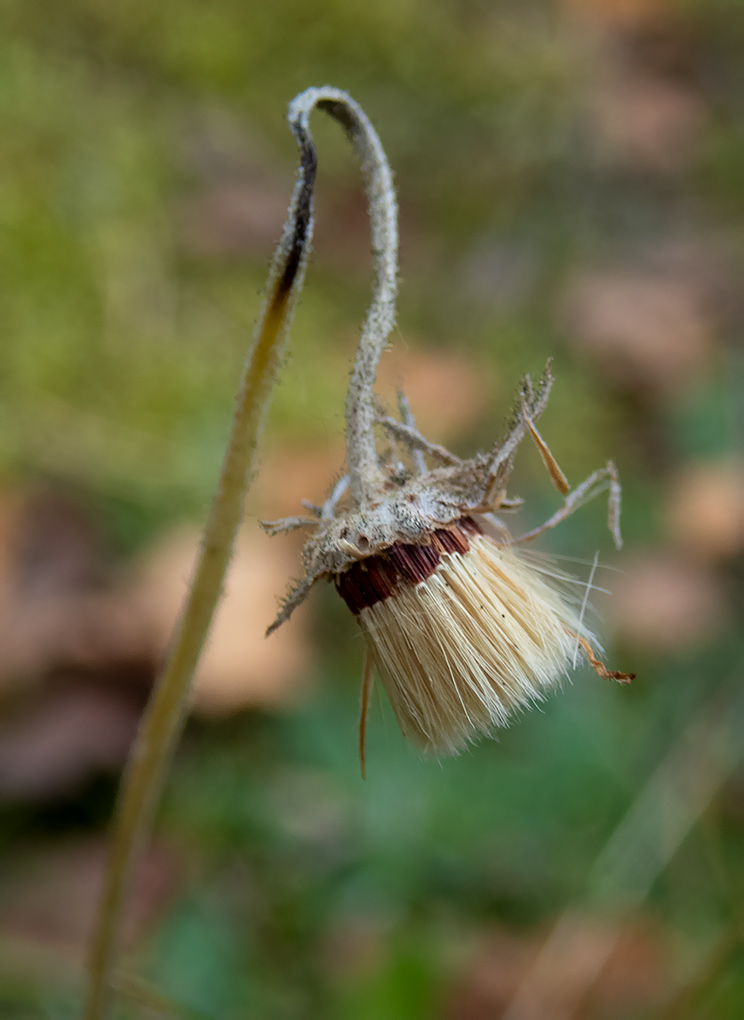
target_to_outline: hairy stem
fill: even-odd
[[[256,448],[285,344],[297,294],[302,284],[313,228],[312,205],[317,157],[309,137],[295,119],[289,122],[300,147],[300,170],[282,237],[270,270],[266,298],[247,361],[217,492],[205,529],[200,555],[194,572],[189,593],[167,660],[145,711],[122,782],[112,821],[109,856],[92,942],[84,1020],[102,1020],[108,1010],[112,975],[118,949],[123,907],[128,886],[150,828],[164,778],[183,724],[192,681],[220,594],[235,539],[242,517],[244,497],[250,478]]]
[[[373,298],[364,323],[349,386],[345,410],[348,469],[352,499],[360,506],[372,501],[382,477],[378,465],[374,431],[375,409],[373,391],[379,360],[395,321],[395,306],[397,294],[398,244],[397,207],[391,171],[376,131],[362,109],[345,92],[326,87],[308,89],[290,104],[290,120],[306,131],[310,114],[316,106],[334,117],[345,130],[359,157],[369,203],[375,276]]]

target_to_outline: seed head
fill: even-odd
[[[579,607],[562,592],[546,583],[538,570],[514,546],[497,544],[472,517],[461,517],[451,528],[434,530],[429,545],[396,544],[383,553],[358,562],[336,578],[336,587],[358,620],[403,732],[422,751],[444,754],[457,752],[469,741],[507,723],[511,714],[540,700],[569,672],[576,645],[575,634],[591,639],[580,618]]]
[[[544,570],[524,553],[522,545],[559,522],[602,491],[609,490],[608,524],[617,546],[621,545],[619,526],[620,484],[612,461],[573,490],[535,425],[546,406],[553,380],[549,365],[537,386],[525,376],[507,431],[490,451],[465,460],[420,435],[403,394],[399,395],[399,420],[381,413],[373,391],[378,362],[393,323],[397,278],[397,212],[390,171],[375,131],[359,107],[345,94],[332,89],[310,89],[289,106],[293,130],[312,148],[306,120],[316,104],[338,118],[360,155],[370,201],[376,280],[374,299],[364,325],[346,401],[347,470],[322,506],[305,504],[311,515],[263,523],[270,535],[303,527],[312,529],[303,552],[304,577],[291,589],[268,633],[281,626],[318,580],[331,580],[357,620],[366,639],[370,664],[379,672],[403,732],[420,750],[442,754],[455,753],[473,739],[507,723],[513,713],[541,700],[570,672],[579,648],[600,675],[627,682],[632,675],[607,671],[591,649],[597,641],[584,624],[584,604],[571,593],[568,576]],[[500,515],[514,511],[522,502],[506,495],[517,447],[526,435],[536,444],[552,482],[564,498],[561,508],[541,527],[515,538]],[[364,770],[363,741],[370,685],[368,668],[364,670],[360,742]],[[375,428],[384,431],[388,445],[380,454]]]

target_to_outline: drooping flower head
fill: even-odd
[[[346,400],[347,470],[323,505],[306,504],[311,514],[263,524],[270,535],[305,527],[311,530],[303,552],[304,577],[289,593],[268,633],[282,624],[319,579],[333,582],[363,631],[369,651],[363,687],[362,745],[372,669],[378,671],[404,733],[421,750],[442,754],[457,752],[469,741],[506,723],[513,712],[540,700],[571,671],[579,648],[601,676],[624,681],[632,677],[607,670],[591,651],[597,641],[584,624],[583,605],[566,581],[525,554],[521,545],[555,525],[601,491],[609,489],[609,527],[619,548],[620,484],[612,461],[572,491],[535,424],[546,406],[552,383],[549,365],[537,386],[526,376],[508,429],[490,451],[463,460],[419,434],[404,396],[400,396],[400,420],[382,414],[373,392],[379,358],[393,325],[397,280],[397,210],[390,171],[377,134],[359,106],[343,92],[327,88],[306,90],[290,104],[289,120],[304,150],[313,148],[307,124],[313,107],[323,108],[343,124],[360,157],[369,196],[376,277],[374,298],[365,322]],[[526,435],[536,443],[551,480],[564,497],[563,505],[543,526],[515,539],[502,518],[522,502],[508,497],[507,487],[517,448]],[[388,439],[381,454],[376,429]]]

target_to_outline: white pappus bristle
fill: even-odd
[[[483,534],[470,535],[467,551],[442,552],[432,573],[417,583],[400,583],[392,594],[360,609],[357,615],[402,730],[422,750],[439,754],[456,753],[477,736],[507,724],[511,714],[543,699],[571,670],[578,637],[597,643],[581,619],[580,601],[553,585],[514,547],[500,546]]]

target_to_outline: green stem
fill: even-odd
[[[128,885],[149,832],[164,779],[183,725],[193,678],[221,592],[236,535],[242,519],[244,498],[253,465],[254,455],[285,344],[296,295],[301,287],[312,233],[312,199],[316,165],[315,152],[306,130],[292,123],[301,153],[300,172],[282,237],[270,272],[267,297],[247,362],[217,492],[206,527],[188,598],[162,674],[157,682],[146,709],[122,781],[111,828],[109,857],[92,940],[88,994],[83,1015],[86,1020],[103,1020],[108,1011],[111,980],[119,944],[122,913]]]
[[[112,821],[109,858],[93,934],[84,1020],[104,1020],[108,1010],[112,975],[118,950],[123,907],[128,886],[150,828],[167,770],[183,727],[192,681],[220,595],[240,521],[257,445],[286,340],[297,294],[301,288],[313,231],[313,191],[317,160],[308,126],[309,114],[318,106],[340,123],[358,154],[369,197],[376,273],[375,293],[363,330],[347,403],[347,430],[351,483],[360,502],[369,496],[377,470],[373,430],[374,410],[372,391],[379,357],[393,324],[397,274],[397,231],[396,206],[390,170],[375,131],[359,106],[344,92],[326,87],[308,89],[289,104],[289,123],[300,147],[300,171],[282,236],[269,275],[267,295],[245,371],[216,496],[205,529],[203,542],[187,601],[163,671],[156,684],[144,714],[121,785]]]

